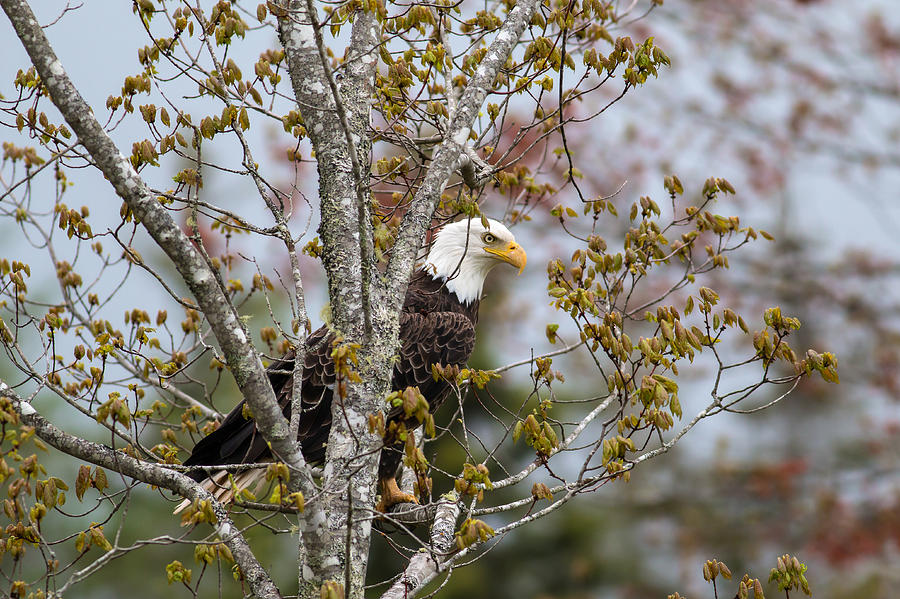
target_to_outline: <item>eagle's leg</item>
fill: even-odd
[[[397,483],[395,475],[380,480],[381,492],[381,498],[376,506],[376,510],[382,513],[386,513],[395,505],[403,503],[413,503],[418,504],[417,498],[413,495],[401,491]]]
[[[419,503],[414,495],[402,491],[397,484],[396,477],[402,461],[406,441],[395,440],[393,443],[389,443],[382,451],[379,465],[378,476],[381,498],[376,507],[379,512],[386,513],[395,505],[403,503]],[[412,430],[407,435],[413,435]]]

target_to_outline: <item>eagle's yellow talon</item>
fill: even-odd
[[[376,506],[376,510],[382,513],[386,513],[395,505],[405,503],[410,503],[419,504],[418,500],[414,495],[406,493],[400,490],[395,478],[393,477],[381,480],[382,491],[380,500]]]

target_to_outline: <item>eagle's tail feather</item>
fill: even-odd
[[[256,468],[241,472],[233,476],[233,486],[229,481],[229,473],[224,470],[216,473],[201,482],[201,486],[213,495],[216,500],[224,504],[233,503],[236,493],[264,481],[266,470],[262,468]],[[172,514],[178,514],[193,503],[190,499],[185,499],[177,505]]]

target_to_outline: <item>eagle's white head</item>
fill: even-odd
[[[501,263],[508,263],[518,268],[520,274],[526,265],[527,257],[525,251],[517,244],[513,235],[502,223],[493,219],[487,219],[487,228],[477,219],[467,219],[445,225],[437,234],[422,268],[431,274],[434,278],[447,281],[446,287],[449,291],[454,292],[462,303],[469,303],[480,299],[485,278],[492,268]]]

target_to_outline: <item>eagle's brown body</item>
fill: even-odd
[[[397,391],[416,385],[434,411],[449,393],[449,385],[443,380],[434,381],[432,364],[463,366],[473,351],[479,301],[464,304],[439,281],[434,279],[423,270],[418,270],[411,280],[400,319],[400,353],[393,372],[392,389]],[[332,420],[331,408],[335,378],[334,364],[331,358],[334,336],[324,325],[309,336],[301,389],[303,412],[300,418],[298,436],[305,459],[312,464],[322,464]],[[256,429],[254,420],[245,418],[242,402],[227,415],[218,429],[199,441],[184,465],[223,465],[269,461],[272,457],[266,442]],[[274,390],[286,417],[290,417],[294,356],[289,355],[270,366],[268,371]],[[379,478],[389,478],[395,474],[402,458],[401,448],[384,448],[379,468]],[[189,475],[199,481],[207,478],[206,472],[200,471]],[[387,417],[395,419],[400,417],[400,410],[395,408]]]
[[[448,224],[436,235],[425,263],[411,278],[400,319],[400,352],[393,371],[392,389],[398,391],[417,386],[433,411],[442,403],[451,388],[445,380],[434,380],[432,366],[463,366],[473,351],[478,308],[484,281],[489,271],[498,264],[507,263],[522,270],[526,263],[526,254],[503,223],[489,219],[485,222],[466,220]],[[332,355],[334,336],[326,326],[309,335],[300,391],[303,411],[299,421],[298,439],[305,459],[312,464],[322,464],[331,426],[335,371]],[[219,428],[198,442],[185,465],[214,466],[272,461],[273,457],[265,441],[257,430],[253,419],[245,417],[243,401],[224,419]],[[394,478],[402,457],[402,443],[385,447],[381,454],[379,472],[382,483],[382,510],[397,502],[416,500],[398,489]],[[245,488],[261,477],[262,470],[244,472],[234,477],[234,485],[230,484],[227,472],[221,471],[210,474],[205,470],[190,474],[223,501],[232,499],[234,487]],[[267,372],[285,416],[290,417],[294,356],[288,355],[271,366]],[[389,421],[403,419],[401,408],[395,408],[387,414]]]

